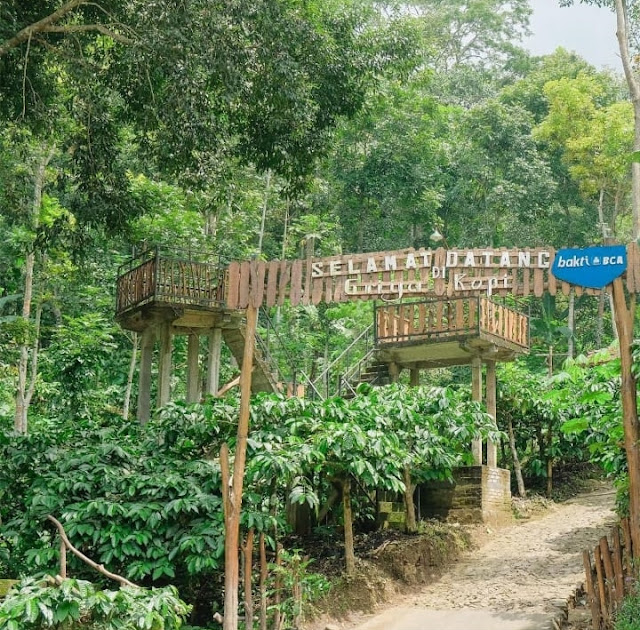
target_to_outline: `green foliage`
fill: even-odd
[[[13,588],[0,606],[0,630],[43,630],[47,628],[101,630],[179,630],[189,611],[189,607],[180,600],[175,589],[171,587],[149,590],[126,587],[116,591],[100,590],[88,581],[72,579],[63,580],[59,585],[51,585],[41,578],[27,578]]]
[[[640,593],[636,592],[625,597],[620,608],[617,613],[614,626],[615,630],[640,630]]]
[[[295,549],[291,551],[281,551],[279,555],[280,564],[270,563],[272,586],[277,578],[284,593],[292,594],[284,598],[279,608],[283,622],[283,628],[298,628],[298,622],[313,616],[313,603],[324,597],[330,592],[331,584],[323,575],[310,571],[309,568],[313,561],[303,556],[301,550]]]

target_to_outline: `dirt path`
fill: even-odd
[[[468,615],[476,610],[477,620],[473,625],[479,628],[486,626],[479,620],[499,614],[505,623],[488,620],[486,628],[525,628],[534,627],[555,612],[553,601],[566,599],[583,579],[582,550],[593,546],[613,522],[614,493],[604,485],[602,488],[553,507],[539,519],[518,522],[497,531],[478,549],[468,554],[444,574],[441,579],[402,601],[382,614],[342,626],[362,630],[409,630],[413,628],[436,627],[451,630],[458,627],[456,619],[462,619],[460,627],[469,627]],[[438,625],[432,626],[433,615],[438,611]],[[450,611],[448,624],[446,611]]]

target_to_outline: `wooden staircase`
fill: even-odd
[[[270,361],[261,349],[260,344],[258,342],[254,350],[254,366],[252,376],[252,392],[274,392],[279,391],[277,379],[273,375],[270,365]],[[242,367],[243,356],[246,337],[246,327],[242,323],[239,327],[233,328],[227,328],[222,331],[223,338],[240,367]]]

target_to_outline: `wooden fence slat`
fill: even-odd
[[[555,296],[557,289],[557,283],[555,277],[551,271],[555,257],[555,249],[551,247],[549,250],[550,257],[549,258],[549,267],[547,279],[547,289],[549,293],[553,296]]]
[[[270,308],[276,304],[277,296],[277,289],[278,271],[280,267],[280,261],[274,260],[269,262],[268,267],[267,285],[266,294],[266,307]]]
[[[252,265],[251,274],[251,296],[252,304],[255,308],[259,308],[262,306],[265,287],[265,278],[267,266],[264,261],[256,262],[254,261]]]
[[[283,260],[280,264],[280,268],[278,289],[278,293],[277,304],[282,307],[287,296],[287,291],[289,284],[291,276],[291,264]]]
[[[593,571],[591,564],[590,555],[588,550],[583,550],[583,561],[586,579],[585,584],[586,593],[592,616],[592,626],[593,630],[600,630],[600,607],[596,592],[594,588]]]
[[[300,302],[302,294],[302,272],[303,260],[297,260],[292,263],[291,278],[290,295],[289,295],[292,306],[297,306]]]
[[[615,577],[611,555],[607,537],[605,536],[600,539],[600,545],[602,561],[604,567],[605,579],[605,583],[608,593],[608,606],[612,617],[615,611],[617,598],[615,581]]]
[[[634,576],[633,569],[633,564],[632,541],[628,517],[621,520],[621,526],[623,534],[624,548],[624,559],[625,577],[630,578]]]
[[[620,536],[620,531],[618,525],[615,525],[612,529],[612,548],[611,552],[615,578],[616,596],[617,603],[620,604],[624,596],[624,576],[622,560],[622,550]]]
[[[596,573],[599,597],[600,607],[602,619],[606,627],[609,622],[610,617],[607,602],[607,592],[606,592],[601,559],[601,553],[600,546],[596,545],[594,549],[594,561]]]

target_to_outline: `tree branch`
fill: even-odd
[[[0,45],[0,57],[7,53],[11,49],[16,47],[28,40],[35,33],[41,32],[49,26],[55,23],[79,6],[86,3],[86,0],[69,0],[58,9],[44,18],[24,28],[13,37],[7,40]]]
[[[77,557],[103,575],[120,583],[121,585],[136,588],[140,587],[121,576],[113,573],[105,569],[103,565],[99,565],[86,556],[71,544],[69,540],[62,524],[52,516],[48,514],[47,519],[53,523],[57,527],[60,537],[68,549]]]
[[[56,33],[71,33],[95,31],[99,32],[119,42],[126,44],[131,44],[135,43],[133,40],[123,35],[117,33],[104,25],[98,24],[72,24],[74,25],[54,26],[48,26],[39,30],[39,32]]]

